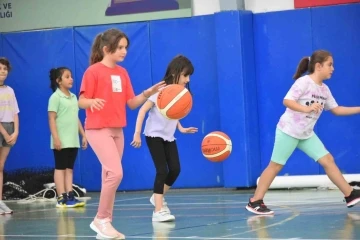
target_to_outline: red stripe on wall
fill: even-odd
[[[294,0],[294,4],[295,8],[302,8],[318,6],[324,6],[341,4],[354,3],[360,3],[360,0]]]

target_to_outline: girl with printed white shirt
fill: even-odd
[[[8,75],[11,70],[11,66],[8,59],[2,57],[0,60],[0,102],[2,107],[0,113],[0,215],[7,214],[11,214],[14,212],[2,201],[3,179],[3,172],[5,163],[10,152],[11,147],[13,147],[17,141],[18,136],[19,132],[19,109],[16,97],[13,89],[9,86],[4,84],[4,82]]]
[[[301,60],[294,76],[295,82],[286,95],[284,99],[283,104],[287,107],[285,112],[281,117],[277,125],[275,140],[271,161],[260,177],[254,196],[250,199],[246,209],[251,212],[256,214],[265,215],[274,214],[273,211],[267,208],[263,201],[265,194],[275,177],[281,170],[295,149],[298,148],[322,166],[330,179],[340,190],[344,194],[346,203],[349,208],[360,202],[360,190],[353,189],[344,178],[334,161],[333,157],[327,150],[313,130],[315,125],[323,110],[329,110],[335,115],[351,115],[360,113],[360,107],[346,107],[338,106],[328,87],[323,81],[329,79],[334,71],[332,54],[327,51],[319,50],[313,53],[311,57],[306,57]],[[309,74],[302,76],[307,70]]]
[[[141,139],[140,134],[142,126],[146,113],[149,112],[144,131],[146,142],[153,160],[156,171],[156,175],[154,183],[153,195],[151,196],[150,201],[155,207],[152,217],[152,222],[159,222],[174,221],[175,217],[171,213],[163,197],[174,183],[179,175],[180,171],[180,163],[176,140],[174,134],[177,127],[181,133],[193,133],[197,132],[197,128],[192,127],[188,128],[183,128],[178,120],[170,120],[166,118],[160,113],[155,104],[157,99],[158,93],[150,97],[143,105],[139,111],[136,123],[136,127],[133,140],[131,145],[137,148],[141,146]],[[163,79],[167,85],[172,84],[178,84],[188,88],[190,77],[194,73],[194,68],[190,60],[180,54],[174,58],[169,64],[165,75]]]

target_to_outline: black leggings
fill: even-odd
[[[164,141],[161,137],[146,137],[146,142],[155,165],[156,171],[156,176],[154,184],[154,188],[153,192],[157,194],[163,194],[164,183],[165,185],[172,186],[179,175],[180,171],[180,165],[178,151],[175,139],[173,142]]]
[[[78,151],[78,148],[64,148],[60,150],[53,149],[55,161],[55,169],[58,170],[72,169],[74,168],[74,164],[76,160]]]

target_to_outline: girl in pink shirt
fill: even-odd
[[[123,129],[126,125],[126,105],[131,109],[135,109],[146,101],[149,97],[158,92],[159,88],[164,87],[164,82],[160,82],[145,90],[140,94],[135,96],[128,73],[124,68],[117,65],[117,62],[122,62],[126,56],[129,45],[129,39],[124,33],[117,29],[110,29],[97,35],[93,44],[92,48],[89,68],[85,71],[81,85],[79,100],[79,107],[86,109],[85,133],[89,143],[99,160],[102,166],[102,182],[99,206],[97,214],[90,226],[101,238],[121,239],[125,239],[124,235],[113,228],[112,223],[112,216],[115,197],[117,189],[123,177],[123,171],[121,163],[124,147],[124,138]]]
[[[275,140],[271,161],[260,177],[254,196],[250,199],[246,209],[251,212],[256,214],[265,215],[274,214],[273,211],[267,208],[263,201],[265,194],[275,177],[281,170],[295,149],[298,148],[322,166],[330,179],[340,190],[344,194],[347,207],[352,207],[360,201],[360,190],[353,189],[346,181],[337,166],[332,155],[327,150],[321,141],[315,133],[313,129],[323,110],[329,110],[336,115],[350,115],[360,113],[360,107],[343,107],[338,105],[324,81],[330,78],[334,70],[332,54],[327,51],[319,50],[313,53],[310,57],[306,57],[301,60],[294,76],[295,82],[286,95],[283,102],[286,108],[277,125]],[[302,76],[306,71],[310,74]]]

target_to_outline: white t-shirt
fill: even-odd
[[[300,104],[304,106],[309,106],[314,103],[319,103],[323,106],[325,110],[330,110],[339,106],[335,100],[332,95],[330,90],[326,84],[322,83],[321,86],[317,84],[307,75],[306,75],[296,80],[288,92],[284,99],[293,100]],[[322,112],[322,111],[317,113],[313,112],[308,113],[298,112],[287,108],[285,112],[281,117],[278,123],[277,127],[285,133],[295,138],[300,139],[307,139],[313,135],[313,129]]]
[[[149,111],[144,130],[144,135],[150,137],[159,137],[166,141],[174,141],[175,139],[174,135],[177,127],[178,121],[179,120],[170,120],[163,116],[158,109],[156,105],[157,98],[159,93],[157,93],[153,95],[147,99],[151,101],[155,104],[154,105]]]

